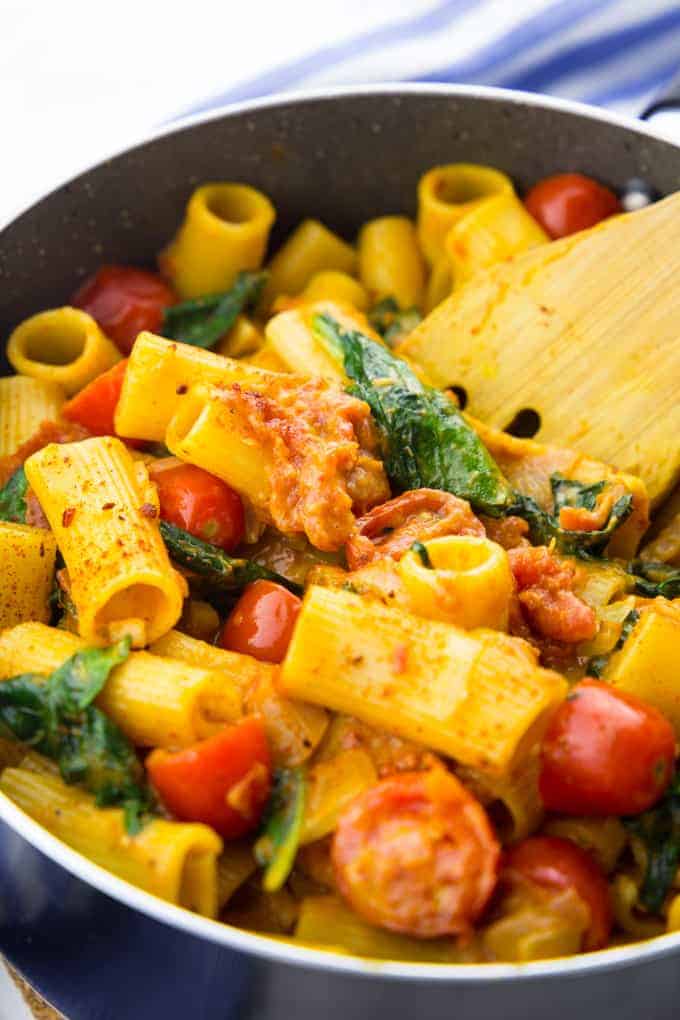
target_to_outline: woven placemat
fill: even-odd
[[[54,1009],[41,998],[14,969],[8,964],[6,964],[8,972],[16,984],[35,1020],[67,1020],[62,1014]]]

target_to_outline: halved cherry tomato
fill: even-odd
[[[222,480],[197,466],[180,463],[173,467],[152,472],[152,477],[158,488],[161,518],[204,540],[231,552],[243,539],[245,524],[244,510],[240,496]]]
[[[524,200],[527,209],[553,239],[564,237],[593,226],[612,215],[622,211],[619,200],[613,192],[589,177],[576,173],[565,173],[546,178],[532,187]]]
[[[107,265],[101,267],[94,275],[85,280],[72,299],[73,305],[86,311],[97,321],[103,330],[124,354],[129,354],[138,333],[143,330],[158,332],[162,322],[163,310],[177,301],[174,293],[161,277],[150,271],[127,266]]]
[[[332,842],[332,859],[338,889],[357,913],[374,925],[420,937],[467,934],[485,907],[496,884],[500,848],[484,809],[453,775],[439,767],[426,772],[401,773],[383,780],[356,797],[342,814]]]
[[[582,815],[623,815],[639,813],[652,806],[661,796],[672,777],[674,765],[675,738],[672,726],[655,707],[599,681],[588,678],[576,685],[553,717],[544,738],[539,788],[544,804],[549,810]]]
[[[258,580],[247,586],[225,623],[220,638],[220,645],[224,648],[250,655],[262,661],[280,663],[285,656],[301,605],[301,600],[279,584],[265,580]]]
[[[584,937],[583,949],[590,950],[601,948],[607,944],[612,925],[612,914],[607,880],[593,858],[584,850],[569,840],[551,836],[537,836],[528,838],[512,847],[505,853],[502,877],[507,881],[516,876],[544,887],[553,887],[559,889],[572,887],[590,910],[590,925]]]
[[[119,400],[128,361],[124,359],[94,379],[63,406],[62,414],[66,419],[84,426],[93,435],[116,435],[114,421],[115,410]],[[127,443],[134,446],[140,445],[141,441],[126,439]]]
[[[238,838],[257,827],[271,790],[271,760],[262,720],[256,716],[251,716],[205,740],[176,752],[156,749],[148,757],[145,762],[150,779],[168,810],[177,818],[184,821],[202,822],[210,826],[226,839]]]
[[[471,535],[481,537],[486,536],[484,526],[473,513],[468,503],[449,493],[438,490],[423,488],[406,492],[395,498],[375,507],[357,521],[357,531],[347,542],[345,551],[350,570],[356,570],[380,557],[401,558],[415,541],[425,541],[437,537],[449,535]]]

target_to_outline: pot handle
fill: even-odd
[[[650,103],[640,114],[641,118],[653,124],[654,128],[680,145],[680,71]]]

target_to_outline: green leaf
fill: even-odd
[[[48,678],[29,674],[12,678],[0,684],[0,732],[35,749],[56,762],[66,783],[80,785],[95,795],[97,805],[123,806],[128,834],[138,832],[143,814],[152,809],[153,799],[133,747],[118,726],[92,703],[104,686],[112,669],[126,660],[130,650],[130,640],[126,638],[107,648],[86,649],[69,658]]]
[[[28,487],[28,483],[23,466],[14,472],[0,492],[0,521],[16,523],[26,523],[26,494]]]
[[[507,510],[507,514],[522,517],[529,525],[530,538],[533,544],[548,545],[554,541],[558,551],[566,555],[598,555],[603,551],[614,533],[624,522],[632,512],[632,495],[628,493],[620,497],[614,504],[604,528],[594,531],[567,530],[559,525],[559,510],[563,506],[586,506],[586,503],[566,503],[567,496],[590,500],[592,492],[601,482],[593,486],[584,486],[577,482],[568,482],[559,476],[552,476],[553,493],[559,493],[560,504],[555,503],[556,513],[552,514],[542,509],[532,498],[515,492],[515,502]],[[594,504],[587,509],[593,509]]]
[[[389,347],[396,347],[410,334],[422,320],[422,316],[419,310],[413,307],[402,311],[394,298],[388,297],[379,302],[368,314],[368,318],[371,325],[382,337]]]
[[[495,516],[501,515],[512,501],[513,493],[494,461],[473,429],[466,423],[453,403],[444,393],[422,383],[407,364],[380,344],[356,330],[345,330],[331,317],[325,314],[314,316],[314,329],[330,354],[340,361],[353,384],[350,391],[369,405],[381,437],[385,470],[397,488],[405,490],[427,487],[446,491],[469,501],[476,510]]]
[[[588,674],[597,678],[601,677],[609,662],[612,654],[622,648],[639,619],[640,615],[638,610],[633,609],[626,616],[623,621],[619,637],[613,648],[608,653],[593,657],[588,661],[586,669]]]
[[[170,556],[175,562],[201,576],[218,588],[224,590],[237,590],[256,580],[265,579],[282,585],[298,595],[302,592],[301,586],[251,560],[231,557],[220,548],[199,538],[168,522],[160,520],[160,531]]]
[[[257,303],[266,279],[266,272],[240,272],[230,290],[225,292],[201,297],[170,306],[164,312],[162,330],[165,337],[203,348],[211,347],[230,330],[239,314],[246,308]]]
[[[433,565],[427,548],[421,541],[414,541],[410,547],[410,549],[418,555],[424,567],[432,569]]]
[[[303,767],[277,769],[274,776],[274,786],[259,837],[254,847],[255,858],[260,866],[264,868],[263,887],[267,892],[274,892],[281,888],[287,879],[293,866],[299,843],[304,817],[307,784],[305,771]]]
[[[673,885],[680,861],[680,776],[676,776],[660,802],[653,808],[637,816],[624,819],[624,823],[630,832],[639,837],[645,846],[647,853],[647,868],[640,894],[640,902],[645,908],[654,913],[659,912],[668,893]]]
[[[663,597],[672,600],[680,597],[680,568],[676,568],[664,563],[640,560],[634,560],[628,566],[629,573],[634,577],[635,592],[649,598]]]
[[[578,481],[566,478],[559,473],[551,475],[550,482],[552,491],[555,515],[559,517],[559,512],[563,507],[584,508],[591,511],[596,508],[598,496],[602,493],[607,486],[607,482],[603,480],[587,485]]]

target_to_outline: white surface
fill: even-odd
[[[5,968],[4,964],[0,964],[0,1020],[33,1020],[32,1016],[16,986]]]

